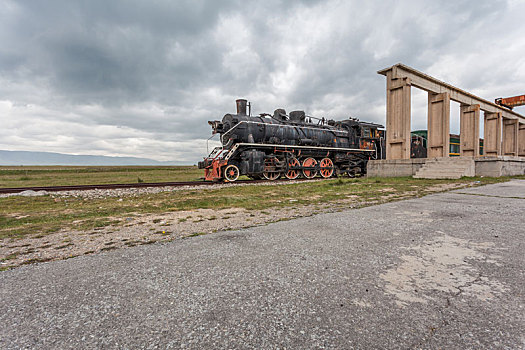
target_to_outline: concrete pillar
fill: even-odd
[[[460,105],[460,156],[479,157],[479,135],[480,113],[480,107],[479,103],[474,105]]]
[[[410,159],[411,133],[411,90],[410,79],[406,78],[400,79],[393,78],[393,71],[387,72],[387,100],[386,131],[386,159]]]
[[[503,155],[514,156],[518,156],[518,124],[519,124],[517,119],[507,119],[503,118]]]
[[[490,112],[484,112],[484,156],[501,156],[501,138],[502,128],[501,130],[502,117],[501,112],[492,113]]]
[[[449,93],[440,93],[438,94],[430,92],[428,94],[428,123],[427,158],[442,157],[449,157],[450,141],[450,97]]]
[[[519,125],[518,136],[518,155],[520,156],[525,157],[525,125],[524,123],[520,123]]]

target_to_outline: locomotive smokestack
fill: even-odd
[[[243,99],[237,99],[236,102],[237,110],[237,114],[240,115],[246,115],[247,113],[247,100]]]

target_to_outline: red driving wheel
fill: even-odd
[[[299,160],[296,159],[298,158],[292,158],[288,160],[288,169],[289,169],[285,175],[286,178],[292,180],[297,178],[300,174],[300,164]]]
[[[302,165],[303,167],[303,174],[306,178],[310,179],[314,178],[317,174],[317,170],[314,170],[317,164],[317,161],[313,158],[309,157],[304,160]]]
[[[334,172],[334,165],[331,159],[327,158],[323,158],[320,162],[320,172],[322,177],[324,178],[328,178],[332,176]]]

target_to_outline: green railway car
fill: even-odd
[[[411,158],[425,158],[426,156],[428,132],[428,130],[417,130],[411,132],[412,141],[411,150]],[[460,136],[456,134],[450,134],[450,141],[449,156],[460,156]],[[480,138],[480,154],[483,155],[483,139]]]

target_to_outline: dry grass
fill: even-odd
[[[44,186],[73,185],[121,183],[156,182],[179,181],[195,181],[200,179],[204,175],[203,171],[194,166],[177,166],[155,167],[137,166],[133,167],[125,166],[88,167],[66,166],[31,166],[27,167],[23,166],[0,167],[0,187],[21,187]]]
[[[477,184],[493,183],[508,180],[504,178],[490,178],[451,180],[424,180],[408,178],[364,178],[362,179],[337,179],[315,182],[291,184],[275,186],[235,186],[217,189],[207,188],[185,192],[165,192],[134,197],[112,198],[86,200],[81,198],[54,198],[50,195],[41,197],[16,197],[0,198],[0,239],[11,239],[44,236],[64,229],[85,230],[95,230],[100,227],[125,225],[128,219],[137,215],[150,214],[159,214],[182,210],[242,208],[248,210],[259,210],[263,214],[265,209],[285,208],[318,205],[337,205],[350,199],[355,202],[389,201],[403,198],[423,196],[428,193],[437,191],[445,185]]]
[[[196,236],[226,230],[237,229],[321,213],[339,211],[420,196],[432,193],[508,180],[502,179],[420,180],[409,178],[377,179],[338,179],[315,182],[269,186],[247,185],[218,188],[206,187],[198,190],[169,192],[118,198],[94,199],[39,197],[15,197],[0,199],[0,271],[26,264],[60,259],[146,244]]]

